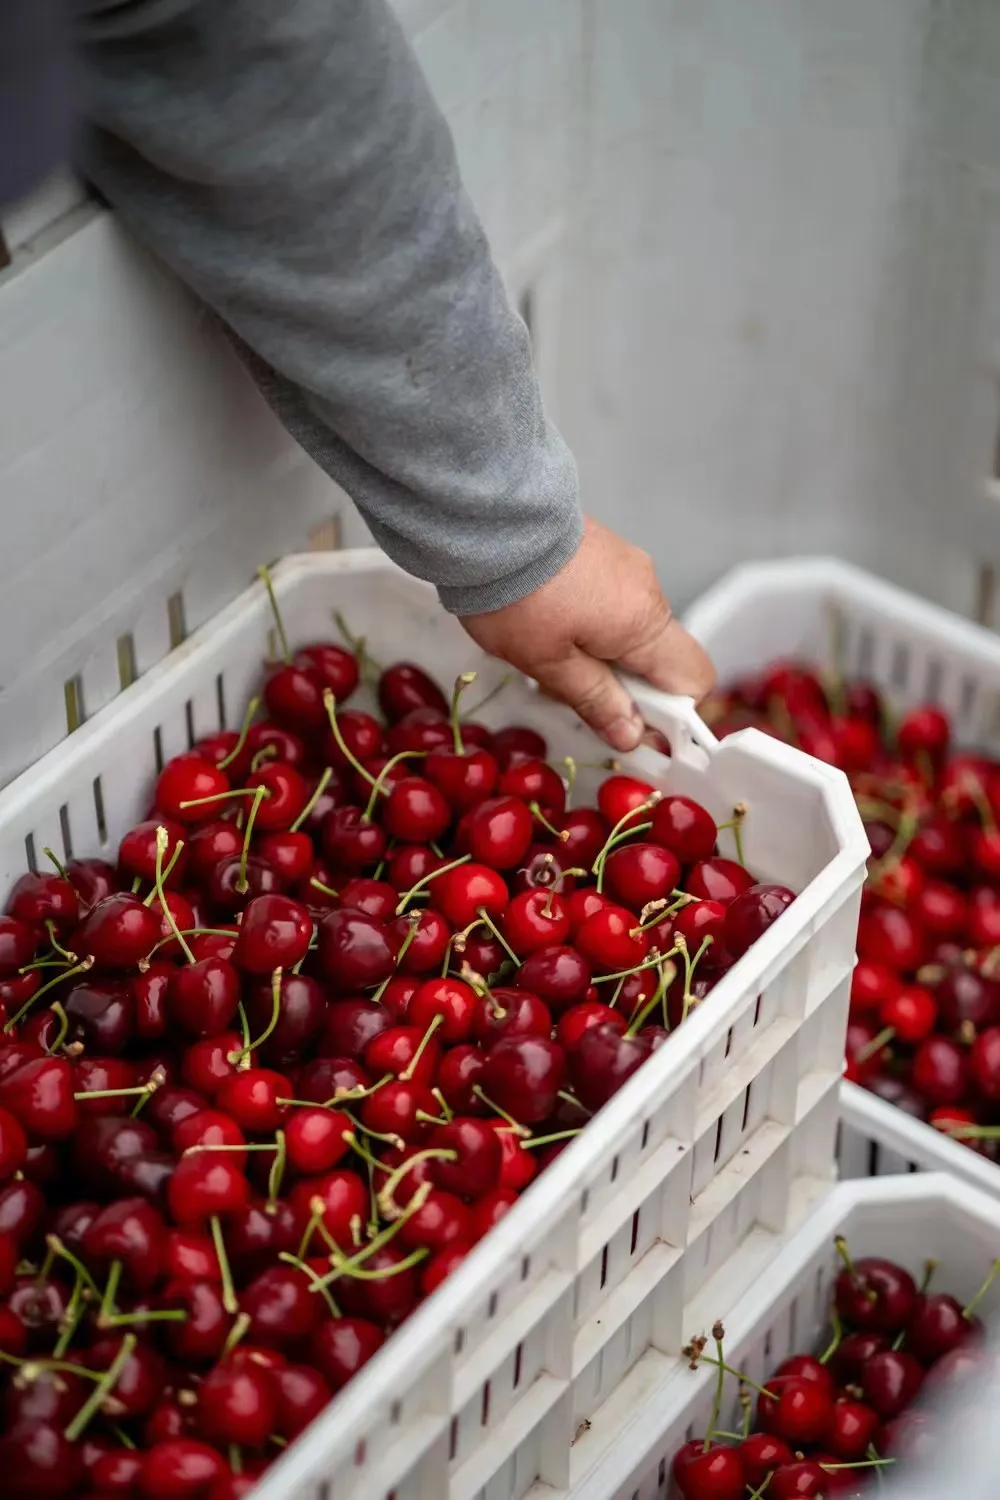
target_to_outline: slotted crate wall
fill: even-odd
[[[679,1347],[683,1310],[741,1246],[791,1228],[830,1187],[841,1049],[866,840],[843,775],[755,732],[719,746],[687,705],[635,686],[637,701],[675,747],[671,760],[643,748],[624,763],[657,784],[696,797],[720,823],[743,801],[746,859],[755,872],[787,881],[799,892],[796,901],[572,1146],[545,1172],[430,1304],[420,1309],[260,1489],[266,1500],[383,1500],[391,1493],[455,1500],[517,1500],[536,1479],[566,1485],[574,1433],[596,1407]],[[112,852],[123,831],[147,810],[157,759],[188,747],[192,736],[238,719],[261,674],[272,618],[260,583],[0,795],[0,896],[45,846],[79,853]],[[486,691],[502,678],[502,667],[482,657],[428,589],[403,575],[376,552],[292,558],[275,569],[274,584],[293,644],[322,635],[335,604],[365,638],[375,658],[389,659],[404,647],[446,680],[475,665]],[[520,681],[484,710],[486,722],[524,721],[547,735],[553,756],[571,752],[581,767],[580,796],[589,796],[600,776],[597,741],[581,723]]]
[[[820,550],[862,560],[962,611],[973,608],[980,563],[996,556],[995,502],[985,499],[1000,411],[1000,36],[995,0],[756,0],[401,0],[397,8],[452,125],[462,165],[517,303],[530,318],[545,394],[578,455],[588,507],[650,548],[679,607],[737,557]],[[335,516],[348,542],[364,535],[352,507],[286,439],[204,313],[73,190],[61,186],[5,217],[15,261],[0,277],[0,468],[6,524],[0,578],[10,627],[0,636],[0,782],[66,733],[65,683],[78,682],[81,712],[90,716],[171,646],[169,599],[179,595],[190,630],[244,587],[256,564],[330,536]]]

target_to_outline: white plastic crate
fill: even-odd
[[[744,839],[748,863],[764,878],[783,879],[801,893],[793,907],[548,1171],[433,1299],[416,1313],[261,1485],[260,1500],[321,1496],[326,1500],[518,1499],[537,1478],[563,1488],[569,1480],[572,1438],[581,1423],[651,1350],[672,1353],[679,1347],[685,1306],[740,1245],[764,1229],[768,1241],[798,1220],[832,1175],[841,1053],[866,842],[845,778],[754,731],[719,746],[688,704],[636,688],[649,722],[663,728],[675,750],[670,762],[646,748],[625,762],[662,786],[696,796],[723,822],[738,800],[748,803]],[[71,856],[112,847],[128,825],[145,814],[156,763],[223,724],[237,723],[260,677],[272,619],[259,584],[0,795],[0,886],[5,889],[46,844]],[[330,636],[336,606],[379,660],[416,656],[445,683],[474,664],[487,690],[504,669],[480,655],[429,589],[402,574],[376,552],[295,557],[275,569],[274,584],[292,642]],[[593,762],[604,752],[585,726],[524,683],[512,683],[483,718],[530,723],[547,735],[554,752]],[[596,784],[600,771],[581,772],[581,796]]]
[[[734,1305],[725,1306],[728,1275],[746,1283],[739,1250],[726,1270],[684,1313],[684,1340],[707,1332],[718,1317],[725,1323],[727,1360],[761,1384],[788,1355],[818,1348],[826,1329],[832,1284],[840,1265],[832,1242],[843,1233],[854,1257],[877,1255],[892,1258],[919,1275],[926,1258],[940,1262],[934,1285],[966,1302],[977,1292],[996,1257],[1000,1234],[1000,1205],[991,1196],[938,1173],[838,1184],[792,1238],[778,1245],[767,1271]],[[713,1403],[715,1372],[709,1365],[693,1372],[684,1358],[663,1361],[659,1382],[645,1392],[642,1405],[626,1408],[617,1401],[598,1411],[574,1450],[579,1477],[574,1476],[571,1500],[669,1500],[677,1494],[669,1476],[673,1456],[687,1440],[705,1434]],[[602,1462],[584,1472],[585,1447],[604,1422],[615,1424],[615,1440]],[[735,1381],[728,1384],[719,1427],[730,1430],[741,1426]],[[1000,1314],[1000,1284],[994,1283],[979,1310],[988,1317]],[[552,1492],[539,1486],[528,1500],[559,1500]]]
[[[738,567],[699,600],[686,615],[686,624],[714,657],[722,684],[779,657],[801,657],[832,666],[833,643],[839,637],[840,665],[846,672],[871,678],[899,708],[931,700],[950,712],[958,743],[1000,754],[1000,637],[862,571],[830,559],[801,559]],[[917,1170],[947,1171],[1000,1196],[1000,1168],[859,1087],[845,1082],[842,1088],[842,1121],[838,1155],[842,1176],[853,1177]]]

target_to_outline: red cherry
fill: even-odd
[[[862,915],[859,926],[858,951],[860,957],[901,972],[915,972],[923,960],[926,949],[926,940],[909,913],[889,906],[880,906]]]
[[[608,855],[604,868],[606,886],[614,898],[640,912],[647,904],[668,896],[678,883],[680,875],[680,865],[677,858],[670,850],[655,843],[636,843],[614,850]]]
[[[201,1224],[216,1216],[220,1217],[237,1211],[245,1206],[249,1199],[249,1187],[245,1176],[233,1162],[219,1153],[206,1152],[201,1154],[181,1156],[168,1183],[167,1200],[171,1216],[175,1223],[183,1227]]]
[[[74,1095],[74,1076],[70,1063],[56,1055],[25,1062],[0,1080],[0,1105],[16,1118],[28,1136],[46,1141],[63,1139],[72,1134],[77,1127],[79,1115]]]
[[[484,1195],[471,1205],[470,1214],[471,1239],[476,1243],[505,1216],[518,1200],[519,1194],[514,1188],[499,1186]]]
[[[750,889],[755,884],[752,875],[740,864],[719,855],[696,863],[689,871],[685,886],[688,893],[699,898],[721,902],[727,904]]]
[[[435,904],[455,929],[465,929],[484,911],[493,916],[502,915],[510,899],[504,879],[494,870],[483,864],[470,863],[454,868],[435,878],[431,886]]]
[[[228,1114],[245,1132],[257,1134],[268,1134],[276,1130],[284,1121],[285,1107],[278,1104],[278,1098],[287,1097],[290,1082],[278,1072],[260,1067],[253,1067],[235,1073],[223,1082],[216,1095],[216,1104],[219,1110]]]
[[[262,1447],[273,1432],[277,1418],[277,1404],[273,1384],[267,1372],[251,1364],[221,1363],[209,1372],[198,1388],[197,1420],[200,1432],[206,1439],[219,1445],[234,1444],[250,1447]]]
[[[671,851],[682,865],[692,865],[709,859],[714,852],[717,835],[716,823],[706,809],[692,799],[677,794],[663,797],[652,811],[652,826],[649,836],[651,840]]]
[[[428,1143],[431,1149],[455,1152],[455,1160],[438,1158],[431,1160],[431,1178],[443,1189],[464,1197],[475,1199],[497,1188],[502,1162],[501,1146],[496,1132],[488,1122],[472,1117],[456,1116],[453,1120],[433,1131]]]
[[[341,738],[354,757],[363,763],[380,754],[383,747],[383,728],[374,717],[361,711],[349,709],[336,715]],[[324,762],[336,768],[346,768],[349,762],[329,729],[324,736],[321,747]]]
[[[563,780],[543,758],[526,758],[506,767],[500,777],[499,790],[502,795],[515,797],[527,804],[536,803],[550,822],[565,810],[566,790]]]
[[[390,923],[390,930],[400,945],[399,969],[401,973],[423,975],[441,969],[452,933],[450,926],[440,913],[432,909],[426,909],[414,915],[402,916]],[[401,945],[408,939],[405,952]]]
[[[554,891],[533,890],[521,892],[513,897],[504,915],[504,933],[510,945],[517,953],[526,955],[539,949],[558,945],[564,942],[570,933],[570,921],[565,904]]]
[[[553,821],[560,834],[559,857],[565,861],[568,867],[591,869],[598,855],[604,846],[610,833],[610,828],[606,820],[595,808],[578,808],[566,812]]]
[[[592,982],[592,971],[589,962],[574,947],[556,946],[534,951],[525,960],[517,972],[516,981],[519,987],[536,994],[547,1003],[551,1010],[561,1011],[583,999]]]
[[[879,1426],[879,1418],[872,1408],[856,1400],[839,1400],[834,1404],[832,1420],[823,1440],[833,1455],[842,1462],[859,1462],[863,1460],[874,1443]]]
[[[6,1108],[0,1108],[0,1182],[4,1182],[21,1169],[26,1158],[28,1147],[27,1137],[19,1119]]]
[[[306,1365],[298,1364],[281,1364],[269,1372],[277,1404],[276,1426],[278,1434],[291,1442],[314,1420],[330,1401],[332,1392],[324,1377],[317,1371]]]
[[[448,703],[442,691],[421,667],[409,662],[400,662],[387,667],[380,676],[377,692],[380,707],[388,719],[394,722],[413,709],[429,708],[446,717],[448,712]]]
[[[326,1319],[315,1336],[311,1346],[312,1358],[334,1393],[346,1385],[379,1349],[384,1341],[384,1334],[378,1326],[368,1320],[359,1318]]]
[[[674,1457],[672,1467],[674,1480],[684,1500],[743,1500],[746,1490],[746,1477],[740,1450],[734,1447],[710,1446],[706,1449],[703,1441],[697,1440],[685,1444]]]
[[[767,1492],[769,1500],[825,1500],[830,1491],[830,1477],[817,1462],[802,1459],[781,1466],[774,1471]]]
[[[195,824],[208,821],[217,815],[224,805],[222,795],[230,790],[229,777],[215,765],[192,754],[177,757],[165,766],[157,781],[154,797],[157,810],[177,824]]]
[[[513,725],[497,731],[493,737],[493,750],[497,757],[499,764],[504,768],[523,759],[545,759],[548,754],[547,742],[539,733],[529,727]]]
[[[615,774],[605,779],[598,790],[598,805],[601,813],[610,825],[628,826],[623,820],[633,823],[641,820],[637,810],[652,798],[654,790],[651,784],[625,774]],[[628,814],[634,815],[629,819]]]
[[[938,1010],[933,997],[927,989],[917,984],[903,985],[898,994],[883,1003],[879,1016],[881,1026],[893,1029],[899,1038],[911,1045],[917,1044],[932,1032],[937,1018]]]
[[[80,958],[90,956],[104,969],[130,969],[146,958],[159,939],[161,931],[161,917],[135,897],[125,893],[117,893],[106,897],[90,909],[73,936],[73,950]]]
[[[348,1116],[329,1109],[299,1107],[292,1112],[285,1127],[286,1148],[289,1164],[305,1176],[316,1176],[329,1172],[348,1152],[350,1144],[344,1137],[353,1130]]]
[[[381,810],[382,825],[391,838],[407,843],[432,843],[443,835],[451,823],[451,810],[445,797],[432,782],[416,776],[410,776],[399,782],[384,801]]]
[[[291,1204],[305,1224],[311,1216],[314,1204],[318,1201],[323,1204],[322,1223],[336,1242],[346,1249],[353,1244],[352,1224],[363,1223],[370,1209],[367,1186],[356,1173],[347,1169],[338,1169],[316,1178],[307,1178],[296,1184],[290,1196]]]
[[[14,919],[31,927],[42,927],[49,920],[61,931],[68,930],[76,924],[79,916],[79,898],[71,882],[54,873],[39,873],[27,872],[17,880],[11,890],[7,905],[7,912]]]
[[[291,968],[306,956],[313,933],[313,923],[305,907],[287,897],[277,894],[260,896],[250,901],[245,909],[233,956],[234,965],[245,972],[260,975],[271,974],[276,968]]]
[[[71,1494],[76,1487],[82,1466],[79,1447],[67,1439],[58,1426],[49,1422],[23,1421],[0,1436],[0,1464],[5,1477],[5,1490],[15,1500],[55,1500]]]
[[[481,1077],[485,1062],[485,1053],[475,1046],[459,1045],[448,1048],[441,1060],[437,1076],[437,1085],[450,1108],[457,1112],[470,1113],[484,1108],[473,1091],[477,1083],[481,1083]]]
[[[576,933],[576,944],[583,956],[592,962],[597,973],[611,973],[635,967],[646,957],[649,945],[647,935],[638,928],[635,916],[624,907],[606,906],[586,919]]]
[[[911,1077],[914,1088],[933,1106],[959,1103],[968,1093],[969,1067],[964,1050],[949,1039],[941,1036],[931,1035],[921,1042],[914,1056],[911,1069]]]
[[[491,795],[496,788],[499,775],[498,763],[493,755],[484,749],[468,749],[459,753],[443,744],[430,751],[424,764],[425,775],[441,792],[452,809],[463,812]]]
[[[395,964],[395,945],[386,926],[360,912],[340,909],[328,913],[318,924],[318,957],[321,968],[340,991],[358,990],[377,984],[391,975]]]
[[[736,896],[728,905],[723,926],[723,942],[728,951],[736,958],[741,957],[783,913],[794,901],[794,893],[785,887],[777,885],[752,885],[748,890]]]
[[[550,1037],[552,1029],[552,1020],[548,1009],[538,997],[516,988],[496,987],[478,1001],[475,1022],[475,1038],[488,1052],[500,1039],[518,1036],[531,1036]]]
[[[912,709],[904,715],[897,726],[896,737],[901,756],[906,760],[919,762],[920,757],[924,757],[933,764],[939,764],[946,757],[950,740],[950,724],[945,714],[936,707],[925,705]]]
[[[436,1016],[444,1018],[439,1033],[442,1041],[450,1044],[470,1040],[479,1005],[475,991],[464,981],[448,977],[424,981],[414,993],[407,1006],[406,1018],[422,1035]]]
[[[587,1031],[596,1026],[608,1024],[621,1034],[628,1028],[626,1018],[611,1007],[598,1001],[583,1001],[566,1010],[560,1018],[556,1028],[556,1040],[569,1052],[573,1051]]]
[[[514,797],[502,796],[487,799],[477,804],[466,814],[465,823],[469,850],[474,861],[496,870],[510,870],[522,861],[532,841],[534,830],[534,820],[526,804]]]
[[[423,1264],[420,1279],[420,1290],[425,1297],[430,1297],[451,1274],[461,1265],[468,1253],[468,1247],[463,1245],[453,1245],[439,1252]]]
[[[616,1024],[594,1026],[587,1029],[570,1055],[570,1073],[575,1093],[586,1108],[596,1112],[624,1084],[653,1051],[652,1039],[642,1034],[631,1037],[620,1034]]]
[[[190,1036],[199,1037],[212,1036],[226,1029],[235,1016],[240,999],[240,981],[235,968],[228,962],[220,958],[209,957],[171,972],[167,983],[166,1004],[170,1019]]]
[[[323,728],[328,723],[323,699],[324,681],[306,660],[300,663],[289,662],[280,666],[271,673],[264,685],[263,696],[268,712],[278,724],[306,733]]]
[[[779,1375],[768,1381],[766,1389],[774,1394],[760,1397],[758,1401],[758,1421],[763,1429],[775,1434],[794,1447],[800,1447],[820,1441],[827,1432],[833,1417],[833,1391],[811,1380]]]
[[[202,1495],[224,1471],[224,1461],[220,1454],[206,1443],[186,1437],[156,1443],[143,1454],[139,1483],[139,1493],[148,1500],[178,1500]]]
[[[883,1421],[897,1416],[912,1403],[924,1379],[924,1369],[913,1355],[901,1350],[889,1349],[872,1355],[861,1370],[861,1384],[865,1399]]]
[[[252,1341],[268,1346],[287,1346],[309,1337],[325,1315],[325,1305],[320,1297],[311,1293],[304,1275],[294,1268],[286,1265],[272,1265],[259,1274],[240,1294],[240,1307],[251,1319],[248,1336]],[[346,1247],[354,1242],[349,1236],[340,1241]],[[307,1208],[302,1223],[307,1222],[310,1212]],[[321,1187],[318,1195],[324,1196]]]
[[[488,1098],[521,1124],[532,1125],[541,1123],[552,1111],[565,1078],[566,1064],[564,1051],[554,1042],[543,1036],[515,1036],[498,1041],[489,1053],[483,1070],[483,1089]]]
[[[794,1461],[794,1454],[791,1448],[778,1437],[768,1433],[753,1433],[742,1441],[739,1450],[744,1466],[746,1486],[758,1489],[769,1474],[780,1466]]]

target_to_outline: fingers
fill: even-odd
[[[585,722],[613,748],[623,753],[634,749],[640,742],[644,728],[642,717],[626,690],[607,664],[577,651],[565,657],[538,665],[533,673],[540,686],[547,692],[569,704]]]
[[[661,691],[692,697],[697,702],[702,700],[715,685],[716,675],[711,660],[696,640],[671,616],[667,615],[651,635],[631,646],[620,658],[622,668],[643,679]]]

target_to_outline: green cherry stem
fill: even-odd
[[[441,1160],[454,1161],[458,1159],[458,1152],[447,1148],[427,1148],[417,1152],[394,1169],[378,1193],[378,1205],[383,1214],[396,1214],[400,1210],[394,1199],[394,1192],[406,1176],[419,1162],[430,1160]]]
[[[505,690],[513,679],[514,673],[507,673],[500,680],[488,693],[469,709],[469,720],[473,719],[477,715],[491,702]]]
[[[375,809],[379,796],[387,796],[386,782],[392,770],[400,763],[408,759],[425,757],[428,752],[417,750],[403,750],[391,757],[386,763],[373,782],[368,802],[362,814],[362,821],[370,823],[373,819]]]
[[[726,1374],[723,1343],[725,1335],[722,1323],[716,1322],[712,1330],[712,1335],[716,1348],[718,1365],[716,1383],[709,1423],[703,1443],[703,1452],[708,1452],[719,1420],[724,1392]]]
[[[265,586],[284,663],[291,664],[291,657],[289,644],[280,610],[277,603],[270,571],[266,566],[262,565],[258,567],[258,575]]]
[[[843,1325],[835,1302],[831,1302],[830,1319],[832,1333],[830,1342],[819,1358],[819,1364],[826,1365],[837,1351],[843,1338]]]
[[[545,815],[537,801],[531,801],[529,805],[529,810],[537,822],[551,835],[561,842],[566,842],[569,838],[569,831],[565,829],[557,829]]]
[[[322,1295],[333,1318],[339,1319],[342,1315],[338,1306],[324,1281],[308,1264],[303,1258],[293,1255],[289,1252],[279,1252],[278,1256],[279,1260],[296,1268],[306,1276],[310,1283],[310,1292],[318,1292]]]
[[[230,751],[218,764],[218,769],[225,771],[239,756],[243,750],[253,721],[261,705],[260,697],[253,697],[249,702],[236,742]]]
[[[395,915],[399,916],[404,915],[409,902],[426,889],[435,878],[471,861],[471,855],[466,854],[455,860],[449,862],[424,876],[405,892],[402,893],[401,898],[396,908]]]
[[[420,1059],[430,1042],[435,1032],[444,1022],[444,1016],[439,1013],[433,1016],[414,1053],[409,1062],[399,1075],[400,1081],[406,1082],[411,1079]]]
[[[268,1178],[268,1194],[266,1207],[272,1211],[277,1202],[283,1180],[287,1158],[286,1138],[284,1130],[278,1130],[275,1137],[276,1153]]]
[[[975,1310],[989,1290],[1000,1271],[1000,1259],[993,1262],[989,1273],[980,1287],[971,1300],[963,1309],[963,1316],[970,1320]]]
[[[64,1434],[67,1440],[73,1443],[77,1442],[94,1416],[98,1413],[106,1399],[112,1392],[137,1343],[136,1335],[129,1333],[124,1336],[120,1347],[113,1361],[75,1417],[65,1429]]]
[[[418,913],[410,913],[408,920],[408,928],[396,956],[396,967],[377,987],[370,998],[375,1002],[380,1001],[382,996],[392,979],[398,976],[402,959],[418,934],[422,915]]]
[[[167,863],[162,870],[162,883],[165,885],[182,851],[184,846],[182,841],[178,841]],[[160,893],[154,883],[154,887],[144,899],[143,904],[147,907],[151,907],[153,902]],[[135,894],[141,883],[141,878],[137,877],[137,881],[133,883],[132,893]]]
[[[251,1327],[252,1319],[248,1313],[241,1312],[237,1317],[230,1330],[223,1347],[223,1359],[231,1354],[243,1339]]]
[[[323,771],[311,796],[298,816],[292,824],[289,831],[294,833],[299,831],[310,815],[325,791],[333,775],[333,769],[328,766]]]
[[[227,1054],[227,1061],[236,1066],[246,1066],[253,1053],[261,1048],[274,1031],[280,1019],[282,978],[283,972],[279,966],[271,974],[272,1013],[264,1030],[254,1041],[245,1044],[240,1050]]]
[[[192,950],[181,932],[173,913],[166,899],[163,885],[164,877],[163,862],[169,841],[169,835],[166,827],[159,825],[156,832],[155,893],[159,898],[162,911],[174,936],[182,950],[189,964],[193,964],[195,960]],[[175,858],[183,846],[179,840],[175,850]]]
[[[22,1018],[46,992],[73,976],[88,971],[93,967],[94,961],[93,956],[88,956],[78,964],[68,969],[61,968],[58,974],[49,980],[36,991],[4,1025],[4,1032],[8,1034],[14,1030]]]
[[[330,1285],[345,1275],[355,1276],[374,1275],[380,1278],[384,1273],[365,1273],[363,1269],[364,1264],[376,1250],[380,1249],[395,1237],[409,1219],[423,1207],[432,1190],[432,1185],[426,1182],[419,1185],[410,1201],[397,1218],[350,1258],[344,1257],[340,1252],[336,1252],[339,1258],[332,1271],[320,1279],[318,1284],[311,1287],[313,1292]],[[392,1271],[397,1274],[406,1262],[400,1262]]]
[[[50,847],[43,846],[42,851],[43,855],[49,860],[61,878],[65,880],[70,880],[67,871]]]
[[[69,1023],[68,1017],[62,1004],[58,1000],[53,1002],[49,1009],[56,1016],[59,1023],[59,1028],[56,1035],[51,1044],[47,1049],[50,1055],[55,1054],[62,1046],[68,1033]]]
[[[562,1141],[574,1138],[579,1135],[584,1127],[574,1128],[540,1137],[532,1137],[523,1141],[522,1147],[525,1151],[542,1147]]]
[[[640,1010],[635,1013],[624,1035],[628,1037],[634,1037],[659,1005],[678,972],[677,966],[671,960],[673,954],[679,950],[675,949],[661,959],[660,979],[653,995]]]
[[[239,1310],[230,1266],[224,1242],[221,1221],[217,1215],[212,1215],[209,1220],[210,1231],[220,1272],[223,1305],[226,1312],[232,1315],[238,1314]]]
[[[262,785],[254,788],[253,799],[247,819],[241,851],[239,873],[235,883],[235,889],[239,895],[246,894],[249,888],[247,877],[247,867],[254,825],[262,802],[271,795],[269,789]]]
[[[477,674],[471,671],[460,674],[455,681],[451,699],[449,721],[452,732],[454,749],[455,754],[461,756],[466,752],[461,733],[459,713],[461,695],[477,680]]]
[[[372,787],[376,786],[377,780],[362,764],[346,743],[337,720],[336,699],[331,689],[327,688],[323,693],[323,701],[334,740],[340,752],[351,767]]]
[[[479,1085],[475,1084],[472,1091],[475,1096],[482,1100],[484,1104],[502,1119],[522,1140],[530,1137],[531,1132],[527,1127],[518,1122],[508,1113],[488,1097]]]
[[[503,948],[511,960],[519,968],[522,961],[513,949],[502,932],[492,918],[485,907],[478,908],[479,921],[487,927]]]
[[[114,1259],[109,1269],[108,1279],[102,1297],[98,1317],[98,1324],[114,1315],[116,1308],[116,1298],[122,1271],[122,1262]]]

